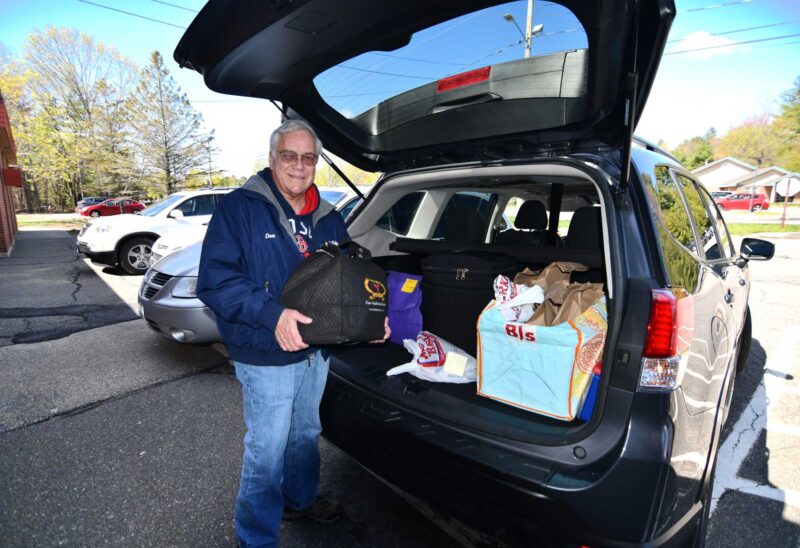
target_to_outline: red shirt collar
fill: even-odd
[[[320,201],[319,194],[318,190],[315,184],[312,184],[307,190],[305,194],[305,203],[303,209],[297,215],[306,215],[310,214],[314,212],[318,206]]]

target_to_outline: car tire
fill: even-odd
[[[149,267],[149,261],[152,250],[153,239],[146,237],[138,237],[125,241],[119,249],[118,262],[120,268],[128,274],[133,275],[140,275],[145,273]]]
[[[141,210],[142,209],[135,209],[130,212],[133,214],[140,214]]]
[[[97,218],[101,216],[101,214],[99,211],[95,210],[90,213],[90,216],[94,218]]]
[[[762,207],[760,204],[756,204],[754,205],[753,205],[750,211],[753,212],[754,212],[758,211],[762,209]]]
[[[736,366],[737,374],[743,371],[746,367],[752,343],[752,325],[749,305],[746,309],[744,324],[739,339],[739,345]]]

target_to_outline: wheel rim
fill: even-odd
[[[92,212],[90,215],[93,217],[99,217],[99,213],[97,212]]]
[[[146,270],[149,266],[149,262],[152,252],[151,247],[144,244],[139,244],[134,246],[128,251],[127,258],[129,264],[134,268],[138,270]]]

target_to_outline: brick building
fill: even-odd
[[[16,151],[10,122],[2,95],[0,93],[0,255],[8,255],[12,249],[18,230],[15,211],[14,197],[12,191],[12,187],[22,187],[21,170],[10,166],[16,163]]]

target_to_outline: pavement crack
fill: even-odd
[[[71,293],[73,303],[77,303],[77,298],[78,294],[82,288],[82,284],[78,282],[82,272],[80,266],[73,267],[73,269],[68,278],[70,283],[75,285],[75,287]]]
[[[91,411],[111,402],[121,400],[147,390],[190,378],[198,375],[205,374],[222,367],[227,366],[229,362],[226,360],[221,362],[171,378],[158,381],[154,383],[120,394],[114,395],[68,409],[62,410],[42,418],[30,422],[26,424],[7,429],[0,430],[0,434],[3,434],[42,424],[58,418],[67,418],[79,415]]]
[[[754,432],[756,429],[756,424],[759,420],[763,414],[754,408],[752,400],[748,403],[748,408],[751,409],[754,414],[754,417],[749,426],[738,433],[736,440],[733,446],[733,450],[734,452],[738,449],[741,442],[742,438],[746,433],[750,432]]]

